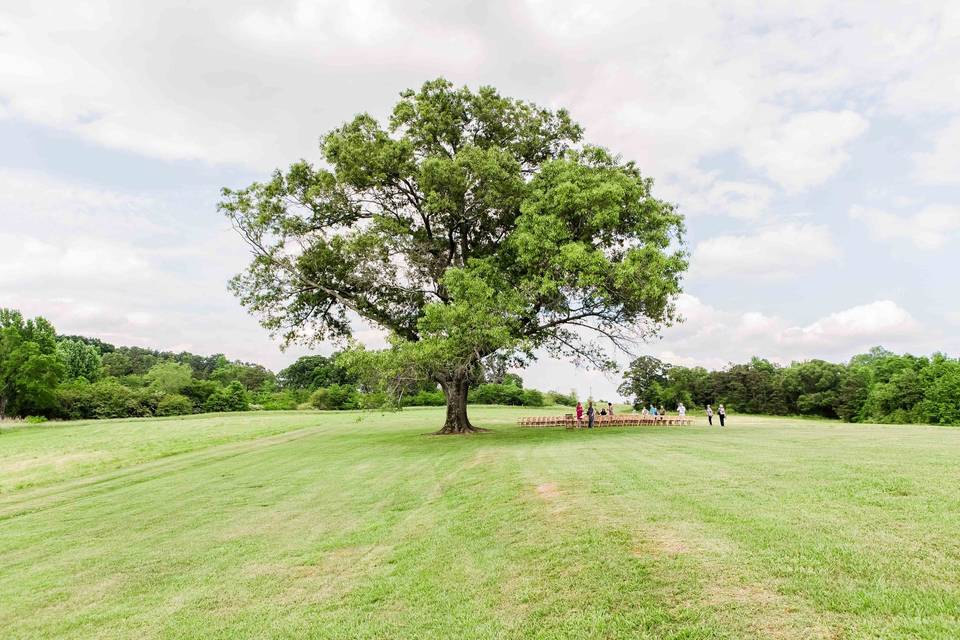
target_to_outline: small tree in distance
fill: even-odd
[[[242,190],[224,189],[220,206],[253,251],[249,267],[231,281],[232,290],[265,327],[288,343],[350,338],[354,319],[361,318],[390,332],[391,348],[378,356],[377,369],[405,380],[424,378],[438,382],[447,398],[447,415],[440,434],[476,431],[467,416],[467,391],[484,358],[499,352],[530,361],[538,348],[597,367],[611,367],[609,353],[593,340],[599,335],[623,350],[674,320],[673,300],[687,262],[682,243],[683,219],[671,205],[651,196],[652,182],[633,165],[597,146],[580,145],[582,130],[564,110],[552,111],[500,95],[491,87],[457,89],[440,78],[403,93],[386,128],[365,113],[322,137],[323,168],[302,161]]]
[[[645,355],[635,359],[630,363],[629,367],[623,374],[624,380],[617,390],[622,397],[632,397],[634,406],[638,408],[646,402],[658,400],[651,397],[651,393],[657,386],[665,383],[671,366],[654,357]]]

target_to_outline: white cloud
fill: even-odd
[[[952,185],[960,184],[960,118],[956,118],[947,126],[934,134],[932,151],[913,154],[914,167],[913,176],[918,182],[925,184],[941,184]],[[959,87],[955,95],[960,95]]]
[[[940,249],[946,246],[960,234],[960,208],[948,205],[930,205],[915,213],[907,214],[897,214],[877,209],[858,206],[851,207],[850,218],[864,223],[870,236],[879,240],[898,243],[909,242],[921,249]]]
[[[0,217],[6,232],[18,231],[26,233],[41,231],[46,235],[58,233],[68,236],[75,233],[96,234],[100,239],[142,237],[169,237],[172,233],[162,203],[143,194],[134,194],[78,182],[59,179],[40,172],[0,167]]]
[[[5,54],[0,57],[0,99],[10,114],[71,132],[102,145],[165,159],[235,163],[266,170],[315,153],[318,135],[360,111],[385,107],[404,87],[442,73],[456,76],[478,64],[485,44],[466,26],[423,19],[415,8],[387,3],[289,0],[266,5],[246,1],[211,3],[199,8],[159,3],[102,2],[96,5],[52,1],[25,9],[0,7]]]
[[[0,244],[4,249],[0,254],[0,286],[26,287],[53,282],[98,286],[128,281],[135,279],[144,282],[156,276],[143,256],[133,248],[120,246],[94,238],[72,238],[69,243],[49,242],[29,236],[0,233]]]
[[[836,261],[841,255],[828,228],[822,225],[788,223],[779,226],[769,227],[752,234],[740,235],[723,235],[700,242],[694,250],[691,262],[691,275],[695,277],[719,278],[734,276],[749,276],[764,279],[774,279],[794,276],[799,272],[812,269]]]
[[[909,312],[891,300],[880,300],[831,313],[806,324],[791,322],[782,317],[757,311],[734,313],[709,305],[695,296],[684,294],[678,299],[678,308],[685,319],[683,323],[666,331],[657,354],[663,359],[677,364],[698,365],[716,368],[728,362],[743,362],[756,355],[784,364],[800,359],[821,358],[841,360],[877,344],[892,346],[914,344],[923,333],[920,325]]]
[[[863,129],[863,116],[832,106],[856,91],[876,92],[895,78],[910,96],[942,96],[942,77],[928,77],[923,63],[949,62],[951,16],[937,3],[883,8],[857,3],[695,3],[685,12],[667,3],[496,2],[493,6],[465,3],[304,0],[209,2],[199,7],[104,0],[94,5],[62,1],[0,8],[5,53],[0,58],[0,101],[10,115],[64,129],[102,144],[164,158],[240,163],[263,169],[314,153],[317,136],[362,109],[382,113],[400,90],[442,73],[459,82],[496,84],[509,93],[567,107],[588,126],[589,137],[623,150],[654,175],[686,171],[712,153],[737,152],[787,188],[800,189],[822,181],[844,163],[843,147]]]
[[[804,327],[788,327],[777,337],[783,345],[812,346],[827,346],[874,343],[887,339],[896,339],[915,334],[920,327],[910,313],[891,301],[885,300],[858,306],[831,314]]]
[[[927,19],[915,22],[908,20],[898,29],[891,29],[884,34],[880,48],[891,48],[896,54],[890,82],[884,86],[883,93],[885,101],[893,111],[901,115],[914,116],[919,113],[957,113],[960,108],[956,98],[960,93],[960,75],[957,71],[957,61],[960,57],[960,6],[955,1],[930,4],[936,12]]]
[[[667,180],[657,183],[656,193],[657,197],[679,204],[680,210],[686,216],[721,215],[740,219],[757,220],[769,214],[769,208],[775,194],[774,189],[760,182],[721,179],[716,172],[701,172],[694,170],[688,170],[681,175],[676,174]]]
[[[751,165],[763,171],[773,180],[792,193],[823,183],[837,173],[850,158],[845,147],[867,130],[867,120],[859,114],[851,111],[830,112],[825,110],[794,114],[784,121],[772,124],[767,130],[761,129],[752,132],[746,144],[744,156]]]

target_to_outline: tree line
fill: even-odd
[[[98,339],[73,335],[58,335],[53,325],[42,317],[28,319],[14,309],[0,309],[0,417],[34,417],[40,419],[88,419],[182,415],[195,413],[255,410],[325,409],[329,410],[446,404],[444,396],[436,383],[413,384],[399,397],[389,396],[354,371],[340,354],[304,356],[276,374],[259,364],[227,359],[223,354],[204,356],[186,352],[161,351],[133,346],[116,346]],[[508,373],[501,362],[480,372],[470,390],[471,403],[539,406],[576,403],[572,395],[524,389],[521,377]]]
[[[792,363],[786,367],[755,356],[749,363],[733,364],[722,370],[709,371],[701,367],[674,366],[649,356],[636,358],[626,372],[619,392],[625,397],[632,397],[636,407],[650,403],[672,407],[682,402],[691,407],[723,403],[729,411],[774,415],[805,415],[838,419],[851,422],[960,424],[960,360],[938,353],[928,356],[896,354],[881,347],[876,347],[865,353],[856,355],[845,363],[833,363],[817,359]]]

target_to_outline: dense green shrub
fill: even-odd
[[[546,404],[570,407],[574,407],[577,402],[577,398],[575,392],[571,391],[570,393],[566,394],[556,391],[549,391],[545,396],[545,402]]]
[[[198,379],[194,378],[187,387],[181,390],[181,394],[191,399],[194,406],[198,408],[206,405],[208,399],[216,392],[222,388],[221,384],[212,380]]]
[[[314,408],[324,410],[335,410],[354,409],[359,408],[361,404],[359,394],[355,388],[349,385],[332,384],[327,387],[318,389],[311,394],[310,399],[310,403]]]
[[[475,404],[489,404],[522,405],[522,390],[516,387],[493,383],[487,383],[470,390],[468,397],[468,402]]]
[[[541,391],[534,389],[525,389],[522,393],[522,406],[541,407],[545,405],[545,396]]]
[[[380,409],[387,408],[391,406],[390,398],[385,392],[379,391],[364,393],[359,394],[359,408],[364,409]]]
[[[306,392],[292,389],[288,389],[283,391],[263,391],[255,392],[250,400],[264,410],[291,410],[296,409],[298,405],[307,400],[309,396]]]
[[[544,406],[544,396],[542,392],[535,390],[525,390],[512,384],[482,384],[469,392],[468,401],[475,404],[494,404],[518,406]]]
[[[193,413],[194,408],[193,403],[188,397],[180,394],[171,394],[163,396],[157,403],[156,416],[163,416],[186,415]]]
[[[57,390],[57,416],[68,419],[79,419],[137,417],[154,416],[160,396],[145,389],[132,389],[122,385],[114,379],[109,378],[92,384],[81,379],[74,382],[62,385]]]
[[[401,406],[444,406],[446,403],[445,397],[442,391],[438,390],[429,391],[421,390],[402,399]]]
[[[233,381],[224,388],[217,389],[214,393],[209,396],[203,406],[205,412],[223,412],[246,411],[249,407],[249,400],[246,389],[239,381]]]

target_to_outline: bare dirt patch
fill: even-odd
[[[473,468],[491,463],[495,461],[495,455],[493,451],[489,449],[484,449],[476,452],[474,456],[469,460],[465,466],[465,468]]]
[[[560,496],[560,492],[556,484],[551,482],[552,483],[545,483],[537,485],[536,491],[539,496],[547,500],[551,500]]]
[[[659,552],[669,555],[676,555],[688,553],[692,550],[691,545],[685,540],[672,532],[667,531],[662,533],[653,540]]]
[[[742,611],[750,620],[749,626],[761,637],[777,640],[827,640],[836,637],[835,633],[799,604],[764,585],[756,584],[731,584],[722,582],[711,586],[706,591],[706,603],[711,606],[726,610]]]
[[[555,482],[546,482],[535,485],[535,493],[538,500],[549,507],[548,511],[551,516],[555,518],[563,516],[570,505],[568,500]]]
[[[729,550],[729,545],[722,540],[712,539],[697,527],[689,523],[683,522],[673,522],[660,524],[647,528],[643,533],[642,542],[635,547],[633,553],[637,556],[653,554],[658,554],[668,556],[676,556],[688,554],[696,554],[700,556],[707,556]]]

